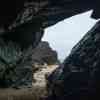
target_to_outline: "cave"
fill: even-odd
[[[94,26],[97,21],[97,20],[90,18],[92,12],[93,12],[91,9],[90,11],[77,15],[71,17],[63,20],[54,25],[51,26],[45,29],[44,34],[42,38],[42,41],[47,41],[49,42],[51,47],[58,52],[58,59],[62,62],[63,62],[65,58],[69,55],[71,50],[74,46],[75,45],[79,42],[84,35]],[[76,35],[73,35],[74,34]]]
[[[83,37],[72,49],[70,53],[66,58],[62,64],[51,74],[47,77],[48,88],[48,92],[50,92],[50,94],[44,99],[47,100],[64,100],[68,99],[75,100],[73,99],[82,100],[89,100],[95,98],[99,96],[100,90],[100,76],[99,78],[100,72],[100,60],[99,62],[100,56],[100,33],[99,35],[100,29],[100,20],[99,22],[100,14],[100,6],[99,8],[100,1],[98,0],[75,0],[77,1],[69,0],[39,0],[41,1],[35,0],[23,0],[19,1],[12,0],[14,1],[9,1],[1,0],[0,3],[0,58],[0,87],[2,88],[7,87],[11,87],[15,88],[20,87],[30,87],[32,84],[32,69],[31,54],[33,49],[37,46],[44,34],[44,30],[48,27],[52,26],[61,21],[65,19],[82,13],[91,10],[93,10],[91,17],[98,20],[96,24],[86,33]]]

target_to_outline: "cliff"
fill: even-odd
[[[100,60],[99,62],[100,56],[100,50],[99,46],[100,38],[100,21],[98,22],[97,22],[95,26],[87,33],[86,34],[79,42],[79,43],[74,46],[69,56],[65,59],[64,63],[51,74],[48,78],[48,81],[51,83],[48,83],[49,92],[52,91],[51,93],[52,93],[48,100],[64,100],[68,99],[75,100],[75,99],[80,100],[90,100],[97,97],[97,95],[99,99],[100,95],[99,97],[100,89]]]
[[[45,64],[46,63],[48,65],[53,65],[59,63],[58,56],[57,52],[50,47],[49,43],[45,41],[41,41],[39,44],[33,51],[32,57],[33,63],[36,62],[40,64],[41,66],[41,64]]]

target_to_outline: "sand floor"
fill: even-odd
[[[45,88],[47,88],[45,86],[46,84],[45,79],[45,75],[46,73],[50,73],[57,67],[59,66],[57,65],[54,65],[50,66],[46,67],[46,66],[36,73],[34,76],[36,80],[36,83],[33,83],[33,87],[32,88],[24,89],[0,89],[0,100],[42,100],[39,98],[45,97],[47,94],[47,92]]]

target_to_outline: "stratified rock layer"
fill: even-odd
[[[49,92],[52,91],[52,93],[48,100],[65,100],[69,99],[74,100],[89,100],[94,97],[96,98],[100,93],[100,20],[80,41],[72,50],[70,54],[66,59],[61,67],[57,68],[48,78],[48,79],[50,83],[49,88],[50,88]]]

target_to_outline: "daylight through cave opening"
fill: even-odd
[[[65,58],[65,57],[69,55],[70,52],[74,45],[76,45],[83,36],[92,28],[97,21],[98,20],[95,20],[91,18],[90,18],[92,11],[88,11],[88,12],[77,15],[72,17],[68,19],[66,19],[58,23],[57,24],[50,27],[45,30],[45,33],[42,39],[43,41],[47,41],[49,42],[51,47],[58,52],[58,56],[60,61],[62,62]]]

